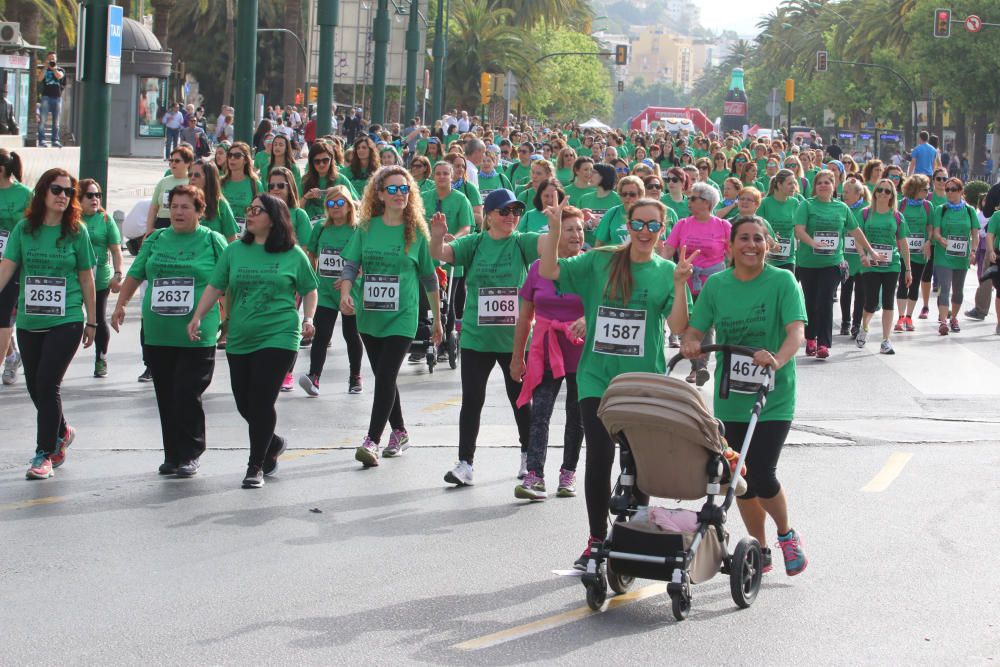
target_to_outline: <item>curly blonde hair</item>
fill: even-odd
[[[407,252],[420,233],[426,240],[430,238],[425,216],[422,198],[416,183],[411,174],[404,167],[397,165],[392,165],[381,168],[371,176],[364,190],[360,210],[360,227],[367,230],[369,222],[372,218],[382,216],[385,210],[384,204],[377,195],[383,188],[383,184],[389,177],[396,176],[403,177],[410,190],[406,208],[404,210],[404,251]]]

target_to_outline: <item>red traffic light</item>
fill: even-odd
[[[951,23],[951,9],[937,9],[935,12],[934,36],[940,38],[945,38],[950,37]]]

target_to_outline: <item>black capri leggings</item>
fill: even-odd
[[[522,384],[513,380],[510,376],[511,352],[502,353],[477,351],[468,349],[461,349],[462,406],[460,412],[459,437],[459,459],[472,465],[475,453],[480,426],[481,413],[485,402],[486,389],[489,378],[494,366],[498,365],[503,375],[507,396],[514,414],[522,453],[527,453],[530,440],[531,414],[530,403],[518,408],[516,404]]]
[[[908,289],[905,282],[905,270],[901,270],[899,274],[898,286],[896,294],[897,299],[902,300],[917,301],[921,282],[930,282],[929,276],[933,269],[931,264],[924,264],[911,262],[912,281]],[[929,279],[924,280],[925,276]]]
[[[411,337],[398,336],[376,337],[363,333],[362,338],[375,379],[372,408],[368,436],[374,443],[380,443],[387,421],[394,430],[405,430],[397,384],[398,373],[412,341]]]
[[[766,421],[757,423],[750,445],[746,460],[748,491],[740,498],[745,500],[755,498],[771,499],[781,491],[781,486],[776,476],[776,469],[780,454],[790,429],[791,421]],[[749,424],[742,422],[724,422],[727,442],[735,450],[741,452]]]
[[[310,375],[321,377],[327,356],[327,347],[332,337],[339,311],[330,307],[318,306],[314,317],[315,333],[310,352]],[[355,316],[341,315],[341,330],[347,348],[351,378],[360,375],[361,360],[363,351],[362,341],[358,331]]]
[[[107,302],[110,291],[110,287],[96,292],[95,312],[97,328],[95,334],[95,354],[97,359],[103,359],[107,354],[110,338],[110,328],[107,322],[106,316]]]
[[[275,405],[282,383],[290,364],[296,355],[295,351],[276,348],[262,348],[247,354],[227,354],[232,389],[238,412],[247,421],[249,429],[250,450],[248,466],[262,466],[272,442],[276,437],[275,430],[277,419]]]
[[[880,293],[882,308],[886,311],[894,311],[894,292],[898,279],[898,274],[891,272],[877,272],[872,271],[861,274],[864,284],[865,303],[864,308],[867,313],[875,313]]]

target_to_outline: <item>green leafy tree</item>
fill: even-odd
[[[536,67],[530,84],[521,96],[524,108],[530,115],[558,120],[586,120],[593,115],[606,120],[611,118],[613,102],[611,74],[607,65],[599,56],[556,56],[542,61]],[[557,30],[532,35],[546,53],[569,52],[597,52],[599,48],[591,36],[566,30]]]

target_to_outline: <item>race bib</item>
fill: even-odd
[[[600,306],[595,321],[594,352],[611,355],[633,357],[644,357],[644,344],[646,329],[646,311]]]
[[[322,224],[324,222],[325,218],[324,216],[319,216],[312,218],[310,221],[311,226],[314,227],[318,224]]]
[[[949,236],[947,239],[946,255],[953,256],[963,257],[967,256],[967,250],[969,242],[968,237],[958,236]]]
[[[813,239],[818,246],[812,251],[817,255],[834,255],[838,247],[840,234],[835,231],[818,231],[813,235]]]
[[[243,217],[235,217],[235,221],[238,229],[238,236],[242,236],[246,229],[246,219]]]
[[[852,235],[845,235],[844,240],[844,254],[849,254],[858,255],[856,240]]]
[[[512,326],[516,324],[519,305],[518,301],[517,288],[511,287],[493,287],[489,288],[480,288],[478,295],[478,326]]]
[[[320,277],[337,279],[342,275],[343,265],[343,260],[340,254],[332,248],[325,247],[321,249],[318,261],[318,272]]]
[[[876,258],[874,265],[878,267],[888,267],[892,261],[892,246],[884,244],[870,244],[875,254]]]
[[[743,394],[756,394],[762,385],[767,384],[769,391],[774,389],[774,378],[770,367],[764,367],[754,364],[751,356],[734,354],[730,357],[730,391]]]
[[[157,278],[152,281],[151,302],[150,310],[156,314],[166,316],[182,316],[190,314],[194,307],[194,278],[186,277],[178,278]]]
[[[161,205],[164,207],[169,207],[170,190],[163,192],[161,199]]]
[[[912,236],[907,238],[908,248],[911,253],[922,253],[925,243],[925,238],[921,236],[920,237]]]
[[[769,256],[773,259],[788,259],[791,254],[792,243],[790,238],[786,239],[779,236],[776,241],[776,248],[771,252],[769,252]]]
[[[365,284],[363,303],[364,310],[375,311],[399,311],[399,275],[390,275],[368,274],[364,276]]]
[[[2,257],[8,241],[9,237],[9,231],[4,229],[0,229],[0,257]]]
[[[66,277],[35,277],[27,276],[25,280],[25,288],[24,301],[26,314],[48,316],[64,316],[66,312],[65,308],[66,296]]]

